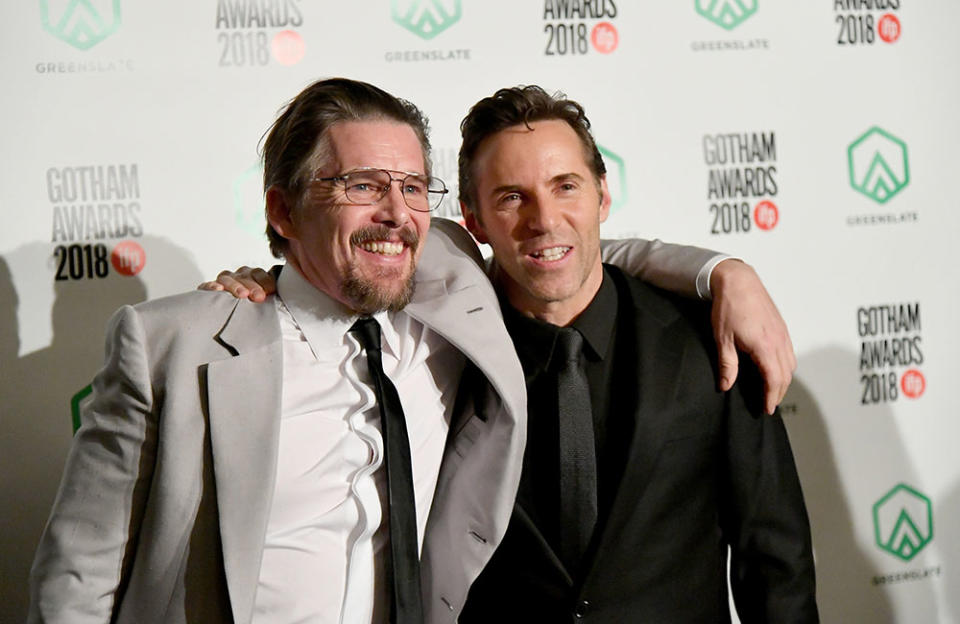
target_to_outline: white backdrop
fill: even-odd
[[[791,328],[800,364],[784,408],[813,524],[822,617],[825,622],[960,622],[960,427],[951,384],[960,374],[957,279],[950,252],[960,229],[957,189],[960,82],[960,4],[953,0],[659,0],[364,0],[227,0],[144,2],[129,0],[23,0],[0,8],[0,123],[2,127],[0,186],[0,461],[0,621],[23,621],[28,567],[57,485],[72,432],[71,409],[101,362],[104,321],[117,306],[192,288],[224,267],[271,263],[264,237],[257,144],[282,104],[315,78],[339,75],[368,80],[421,106],[432,120],[436,172],[455,188],[459,122],[471,103],[504,85],[538,84],[584,103],[607,161],[616,206],[603,235],[656,237],[715,248],[743,256],[758,269]],[[459,217],[453,202],[442,209],[445,216]]]

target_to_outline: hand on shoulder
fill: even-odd
[[[252,302],[259,303],[265,301],[268,295],[276,293],[276,280],[270,273],[260,267],[254,268],[242,266],[234,271],[225,270],[219,273],[215,281],[206,281],[197,286],[199,290],[218,291],[225,291],[240,299],[248,299]]]

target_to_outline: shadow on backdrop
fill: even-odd
[[[0,395],[3,399],[3,413],[0,419],[0,496],[7,510],[0,517],[0,541],[3,555],[0,559],[0,622],[24,622],[27,613],[29,568],[58,487],[72,436],[71,398],[90,382],[103,363],[105,324],[114,311],[121,306],[147,300],[147,282],[154,297],[195,287],[201,278],[191,253],[161,238],[147,236],[137,239],[148,255],[143,271],[135,277],[124,277],[112,271],[106,278],[55,282],[51,273],[41,268],[49,266],[51,244],[37,243],[21,247],[0,257]],[[52,337],[50,346],[19,357],[18,297],[9,267],[38,266],[36,280],[53,280]],[[28,311],[27,317],[45,323],[46,310]]]
[[[944,563],[949,562],[953,563],[960,562],[960,481],[953,484],[943,498],[939,505],[934,505],[936,539],[941,558]],[[948,613],[950,617],[949,622],[960,623],[960,592],[955,584],[951,589],[947,589],[949,583],[945,581],[942,584]],[[956,570],[945,570],[944,574],[947,579],[955,576]]]
[[[891,556],[889,566],[877,565],[877,556],[865,550],[873,546],[872,501],[900,482],[916,482],[915,471],[901,439],[891,408],[885,405],[861,407],[856,370],[858,354],[838,348],[829,348],[801,355],[796,376],[784,401],[785,405],[796,404],[796,414],[787,417],[787,425],[803,487],[812,530],[816,561],[818,602],[821,620],[826,623],[848,623],[895,624],[907,621],[938,622],[936,617],[915,619],[897,611],[896,586],[877,586],[872,582],[875,576],[904,568],[903,563]],[[936,614],[936,596],[929,582],[911,587],[910,601],[926,614]],[[831,397],[835,405],[849,395],[849,408],[828,413],[817,397]],[[872,502],[858,509],[852,508],[843,483],[850,489],[868,488],[855,494]]]

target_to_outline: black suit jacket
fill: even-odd
[[[738,383],[726,394],[716,390],[716,353],[706,307],[649,287],[608,267],[619,292],[616,365],[632,384],[616,391],[609,417],[633,419],[623,475],[608,513],[598,526],[581,580],[575,583],[519,501],[504,540],[472,588],[460,622],[728,622],[727,555],[730,551],[730,581],[741,622],[815,622],[818,618],[814,595],[814,572],[808,520],[786,432],[779,416],[763,416],[761,379],[750,360],[741,359]]]

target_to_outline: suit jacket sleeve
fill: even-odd
[[[619,267],[626,273],[665,290],[690,298],[710,299],[709,277],[714,266],[730,256],[697,247],[669,244],[656,239],[651,241],[640,239],[601,240],[601,253],[603,261]]]
[[[84,411],[81,424],[68,455],[63,479],[49,520],[41,539],[31,572],[31,602],[28,622],[62,622],[66,624],[80,624],[111,621],[118,594],[129,565],[153,468],[157,429],[143,327],[136,311],[127,305],[114,315],[108,327],[105,365],[93,382],[93,398]]]
[[[741,375],[736,385],[727,395],[727,454],[728,494],[721,506],[725,511],[721,519],[731,547],[730,578],[737,612],[743,624],[758,622],[799,623],[817,622],[814,568],[809,524],[801,489],[785,427],[779,414],[765,416],[760,402],[762,381],[757,370],[747,358],[741,357],[740,367]]]

